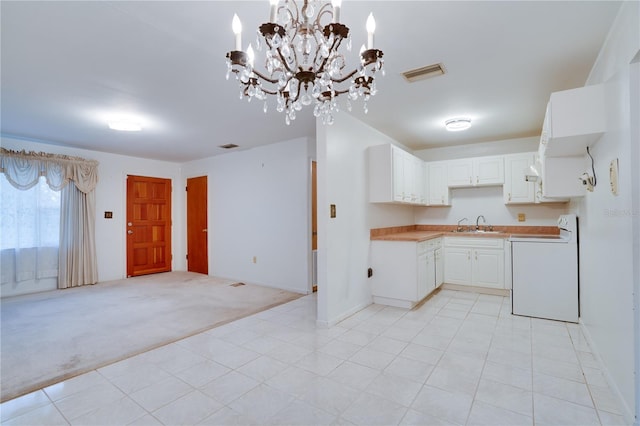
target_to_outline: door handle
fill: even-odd
[[[206,228],[202,230],[202,232],[207,233],[208,231],[208,229]]]
[[[127,232],[129,235],[133,234],[133,231],[132,230],[128,230]]]

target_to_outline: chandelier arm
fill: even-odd
[[[299,22],[300,10],[298,7],[297,3],[294,1],[290,1],[292,2],[287,1],[286,3],[288,4],[293,3],[295,12],[295,18],[290,8],[288,8],[286,9],[289,14],[294,22],[297,23]]]
[[[330,6],[333,10],[333,8],[330,3],[325,3],[318,12],[317,16],[315,21],[321,29],[320,20],[322,18],[320,17],[326,13],[331,14],[331,18],[333,18],[333,11],[328,9]]]
[[[355,75],[358,72],[357,69],[352,71],[349,74],[341,78],[331,78],[331,81],[335,83],[341,83],[349,79]]]
[[[258,71],[257,72],[254,68],[253,73],[256,75],[261,79],[272,84],[277,84],[278,82],[278,80],[276,79],[272,79],[267,77]]]

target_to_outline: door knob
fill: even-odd
[[[133,231],[132,230],[128,230],[127,232],[129,235],[133,234]]]

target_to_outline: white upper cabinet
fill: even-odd
[[[505,174],[505,182],[503,188],[504,204],[526,204],[535,202],[535,182],[528,182],[525,176],[531,175],[530,166],[534,165],[535,159],[535,153],[524,153],[520,154],[513,154],[504,156]]]
[[[504,185],[504,165],[503,156],[493,156],[491,157],[482,157],[457,160],[448,162],[448,187],[454,187],[487,186],[500,185]]]
[[[456,160],[448,162],[448,187],[464,187],[473,186],[473,159],[469,158],[469,159]]]
[[[600,85],[593,85],[580,88],[552,93],[546,111],[540,143],[540,155],[548,157],[563,157],[584,155],[586,147],[594,143],[606,130],[606,119],[604,97],[604,87]]]
[[[437,206],[449,206],[450,202],[449,189],[447,179],[447,162],[431,162],[426,164],[427,175],[426,178],[426,183],[428,186],[428,205]]]
[[[370,147],[368,151],[369,157],[369,201],[381,203],[402,203],[420,205],[425,204],[426,198],[424,191],[424,164],[422,160],[403,150],[390,144]]]

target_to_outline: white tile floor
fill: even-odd
[[[146,425],[334,424],[359,425],[452,425],[576,425],[625,424],[614,399],[578,325],[511,316],[509,298],[443,290],[418,309],[410,311],[376,305],[370,306],[330,329],[316,327],[316,295],[311,295],[261,313],[62,382],[0,405],[1,424]]]

